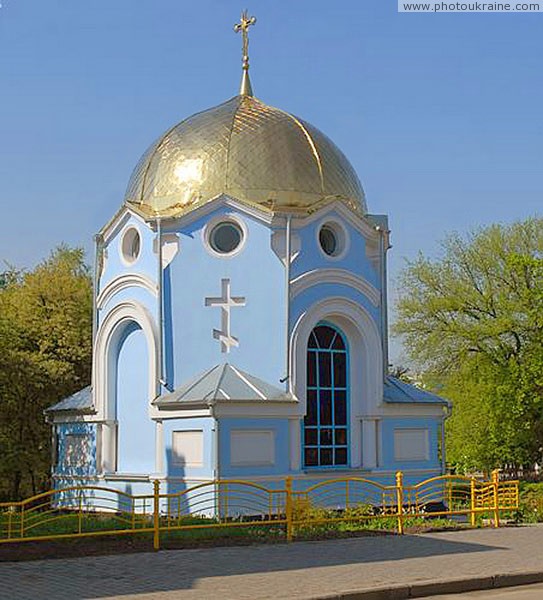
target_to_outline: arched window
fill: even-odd
[[[348,466],[348,350],[342,331],[326,323],[319,323],[310,334],[307,351],[307,410],[304,422],[304,467],[321,467]]]

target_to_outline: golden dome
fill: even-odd
[[[241,94],[218,106],[191,116],[169,130],[154,143],[143,156],[132,174],[124,201],[150,216],[173,216],[185,213],[215,198],[223,193],[242,202],[277,212],[286,212],[307,214],[334,200],[340,200],[359,215],[367,212],[363,190],[355,171],[345,156],[328,137],[311,125],[292,115],[267,105],[250,95]]]

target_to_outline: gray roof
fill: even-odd
[[[208,405],[216,402],[229,401],[282,401],[293,402],[293,398],[282,390],[258,378],[238,369],[228,363],[217,365],[187,382],[172,392],[161,396],[154,401],[155,405],[161,408],[175,408],[180,405],[187,404],[204,404]]]
[[[402,381],[392,376],[387,376],[385,380],[384,391],[384,401],[390,403],[411,403],[438,404],[449,405],[449,401],[437,395]]]
[[[46,413],[53,412],[67,411],[74,412],[84,412],[86,413],[94,411],[93,395],[91,386],[86,387],[45,410]]]

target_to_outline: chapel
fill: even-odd
[[[244,13],[237,27],[244,39],[240,93],[221,104],[190,116],[169,129],[147,149],[131,175],[123,204],[95,237],[93,384],[47,410],[56,448],[53,472],[55,486],[93,484],[134,493],[148,493],[154,479],[172,492],[200,482],[231,478],[282,486],[285,477],[291,475],[295,489],[332,477],[361,476],[388,485],[400,469],[409,484],[443,473],[442,436],[448,401],[392,377],[388,372],[387,285],[388,217],[370,213],[359,177],[345,155],[324,133],[303,119],[266,104],[254,95],[249,77],[248,30],[255,20]]]

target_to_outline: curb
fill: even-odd
[[[525,572],[501,574],[489,576],[455,579],[421,583],[403,584],[380,588],[353,590],[332,594],[309,597],[305,600],[408,600],[414,598],[423,598],[428,596],[459,593],[534,584],[543,582],[543,572]]]

